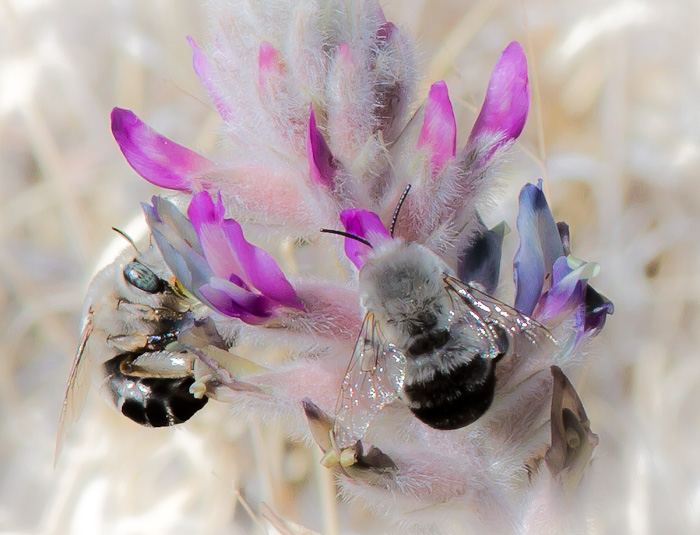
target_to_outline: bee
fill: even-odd
[[[178,335],[194,323],[190,302],[181,291],[175,281],[169,282],[161,267],[164,263],[158,249],[152,245],[141,254],[131,239],[124,235],[136,249],[137,255],[123,254],[94,277],[88,290],[81,339],[71,370],[62,408],[56,450],[58,456],[66,429],[66,418],[77,420],[87,391],[86,371],[90,360],[94,380],[108,403],[131,420],[148,427],[172,426],[187,421],[208,402],[207,396],[196,398],[189,390],[194,381],[194,363],[197,357],[184,346],[178,344]]]
[[[496,365],[505,355],[513,352],[516,338],[523,336],[533,343],[544,337],[555,341],[543,326],[473,286],[456,278],[444,261],[424,245],[391,239],[370,251],[359,273],[359,290],[361,303],[366,313],[340,391],[335,413],[334,440],[341,449],[351,446],[363,438],[372,419],[383,407],[399,398],[404,400],[415,417],[432,428],[443,430],[460,429],[478,420],[491,406],[496,389]],[[408,188],[396,209],[391,228],[391,238],[399,209]],[[354,236],[342,232],[348,239]],[[360,238],[367,245],[373,245]]]

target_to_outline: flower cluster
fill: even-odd
[[[171,272],[199,304],[198,315],[211,317],[233,353],[262,354],[265,366],[241,374],[220,362],[201,375],[197,388],[254,418],[284,420],[288,433],[315,439],[324,452],[337,454],[333,466],[344,494],[403,522],[439,529],[468,525],[475,529],[512,530],[513,525],[535,526],[556,488],[577,486],[596,442],[578,397],[564,374],[580,363],[582,346],[602,328],[613,305],[587,283],[600,269],[571,255],[567,225],[555,223],[540,184],[522,188],[517,226],[521,244],[514,261],[515,309],[537,321],[552,338],[520,341],[512,358],[498,364],[496,394],[491,408],[476,423],[454,431],[437,431],[416,420],[401,399],[384,407],[349,455],[333,444],[333,415],[341,383],[362,323],[363,312],[357,277],[373,248],[398,240],[425,245],[459,279],[488,294],[503,294],[499,286],[504,224],[488,229],[479,216],[480,201],[492,186],[498,162],[524,128],[530,103],[526,61],[519,43],[508,44],[495,65],[481,109],[465,145],[457,148],[457,125],[445,82],[434,82],[423,105],[414,107],[416,76],[412,43],[383,13],[374,0],[346,0],[255,3],[231,0],[212,3],[216,22],[209,46],[202,49],[190,38],[196,72],[222,118],[227,151],[223,158],[207,158],[158,134],[129,110],[113,109],[112,132],[127,161],[146,181],[181,193],[188,203],[185,216],[173,202],[157,196],[144,208],[152,236]],[[341,224],[354,238],[344,239],[319,233],[320,228],[336,229]],[[393,212],[407,184],[413,187],[398,215]],[[283,353],[281,362],[266,356]]]

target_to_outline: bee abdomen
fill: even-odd
[[[469,361],[450,370],[436,370],[434,375],[426,381],[407,381],[404,385],[404,392],[410,403],[411,410],[417,418],[431,427],[442,430],[453,430],[469,425],[482,416],[490,406],[493,400],[496,382],[494,361],[489,359],[476,356]]]
[[[113,358],[105,363],[107,379],[106,385],[116,406],[122,414],[135,422],[148,427],[161,427],[177,425],[188,420],[207,403],[208,397],[196,398],[190,393],[190,386],[194,383],[194,379],[191,375],[177,378],[146,377],[127,375],[122,372],[122,363],[127,359],[133,359],[135,354],[123,354]]]
[[[407,354],[409,356],[417,356],[429,353],[443,347],[450,339],[450,332],[446,329],[441,329],[439,330],[430,330],[423,333],[416,337],[408,349]]]

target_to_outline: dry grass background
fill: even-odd
[[[281,516],[323,533],[359,533],[380,528],[355,508],[335,504],[329,475],[317,469],[316,453],[284,440],[281,430],[231,420],[222,406],[211,405],[183,429],[144,430],[110,411],[93,392],[79,426],[73,428],[58,467],[53,469],[53,444],[65,381],[77,343],[82,298],[100,256],[112,239],[111,225],[124,227],[139,216],[139,203],[155,191],[128,168],[109,132],[108,117],[112,106],[131,108],[166,136],[204,152],[216,143],[217,119],[191,68],[191,54],[184,35],[204,40],[207,28],[199,5],[167,1],[1,0],[0,9],[0,193],[0,532],[28,534],[265,533],[262,501]],[[698,242],[700,192],[697,176],[700,158],[700,3],[692,1],[576,0],[395,0],[385,3],[387,16],[419,39],[427,83],[445,77],[454,100],[462,137],[467,135],[499,51],[513,38],[525,44],[536,98],[527,128],[505,172],[509,176],[502,212],[514,228],[515,197],[522,184],[544,175],[555,215],[571,224],[576,255],[600,262],[604,271],[594,285],[615,302],[616,312],[590,351],[590,366],[576,381],[600,443],[587,479],[587,497],[595,512],[588,528],[591,533],[700,533],[700,357],[699,350],[700,248]]]

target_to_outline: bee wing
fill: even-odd
[[[84,355],[88,340],[93,330],[93,326],[89,314],[84,325],[81,335],[80,343],[73,362],[61,410],[55,447],[54,464],[56,463],[60,455],[69,423],[77,421],[81,414],[88,390],[85,378],[85,371],[86,371]]]
[[[341,449],[353,445],[364,436],[371,420],[383,407],[397,398],[403,386],[405,370],[405,357],[399,349],[387,341],[373,315],[369,312],[365,318],[341,387],[336,407],[333,433],[336,444]]]
[[[531,344],[546,339],[556,344],[556,341],[545,327],[536,321],[513,308],[470,285],[450,276],[445,276],[445,289],[450,296],[454,307],[463,321],[470,325],[479,353],[490,358],[495,358],[504,354],[507,350],[509,341],[515,340],[518,335],[523,335]]]

